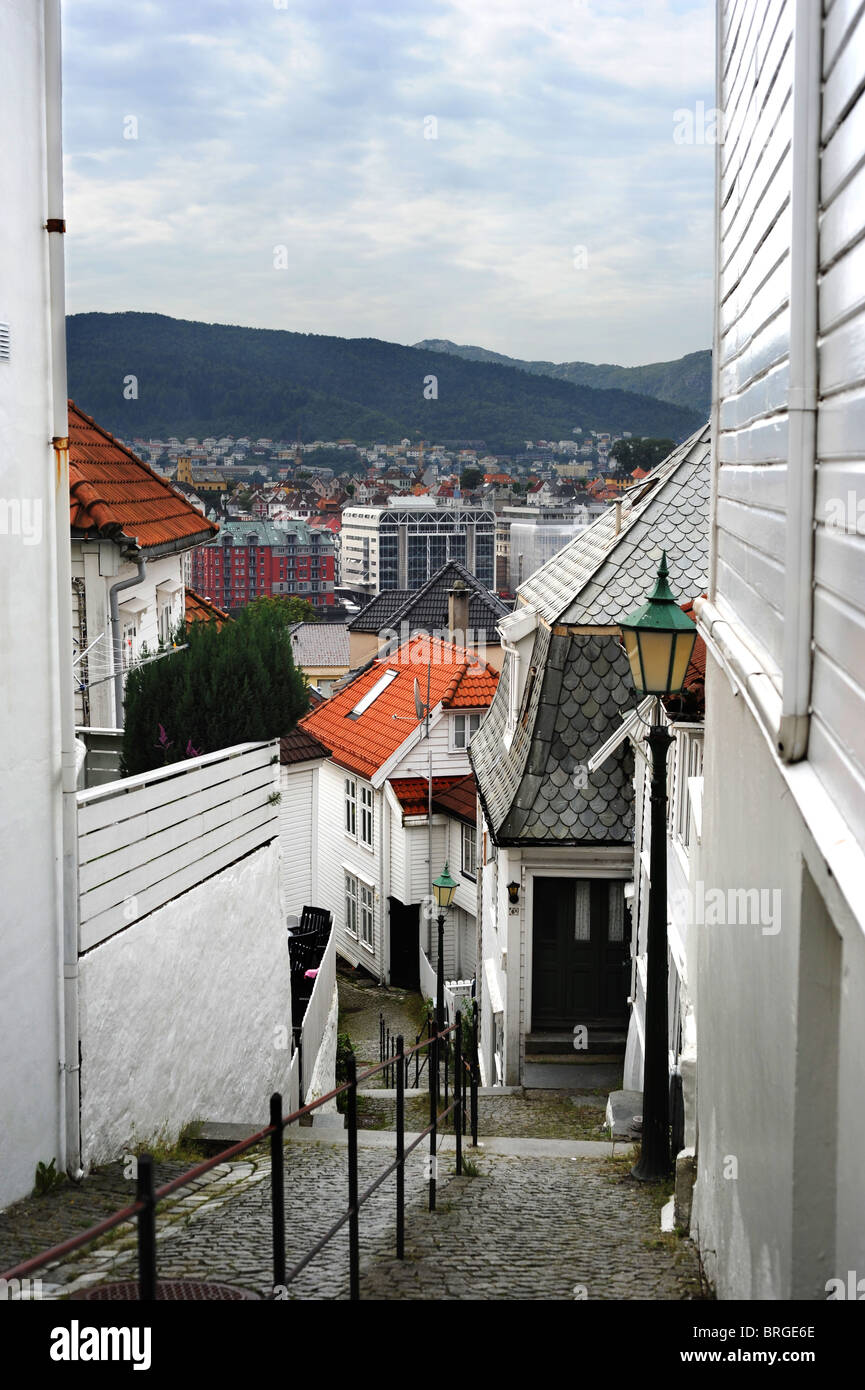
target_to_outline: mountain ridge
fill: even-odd
[[[687,408],[695,409],[708,416],[711,405],[711,349],[698,350],[673,360],[629,367],[608,363],[596,364],[578,361],[561,363],[514,358],[474,345],[457,344],[447,339],[423,339],[411,346],[419,350],[458,356],[464,360],[496,363],[534,375],[543,375],[601,389],[624,389]]]
[[[514,452],[530,439],[571,437],[575,430],[613,430],[684,439],[704,422],[698,412],[620,389],[600,389],[537,375],[516,373],[507,365],[477,362],[372,338],[351,339],[170,318],[165,315],[128,311],[75,314],[67,319],[69,388],[78,406],[124,437],[243,435],[281,439],[353,439],[360,442],[406,437],[432,439],[478,438],[493,452]],[[431,378],[435,378],[437,397],[427,399]]]

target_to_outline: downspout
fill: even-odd
[[[817,303],[822,24],[822,7],[811,0],[797,0],[794,21],[793,121],[792,142],[788,442],[786,518],[786,550],[782,660],[782,706],[777,748],[782,761],[793,762],[806,756],[808,746],[813,610],[814,508],[816,469],[816,425],[818,378],[817,337]]]
[[[109,588],[110,614],[114,676],[115,727],[121,730],[124,726],[122,646],[122,640],[119,628],[119,605],[118,594],[122,591],[143,582],[146,576],[146,561],[139,549],[132,547],[122,556],[137,564],[137,571],[134,576],[117,582]]]
[[[78,926],[77,779],[74,722],[74,692],[71,634],[66,620],[72,584],[69,518],[69,467],[65,324],[65,286],[62,160],[62,90],[60,0],[44,0],[43,19],[46,150],[47,246],[52,409],[52,446],[54,457],[54,495],[56,612],[51,616],[51,641],[57,656],[56,706],[59,735],[61,792],[59,890],[62,916],[62,987],[58,999],[62,1103],[60,1137],[66,1171],[74,1181],[82,1176],[80,1131],[80,1082],[78,976],[79,937]]]

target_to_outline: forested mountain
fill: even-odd
[[[315,439],[393,440],[405,436],[430,442],[465,438],[482,439],[493,452],[522,448],[525,440],[570,438],[575,428],[622,431],[683,439],[703,422],[703,414],[623,390],[603,390],[516,372],[509,367],[472,361],[373,339],[352,339],[177,320],[156,313],[81,313],[67,319],[69,390],[79,407],[125,438],[222,435]],[[437,377],[437,399],[424,398],[425,377]]]
[[[452,354],[468,361],[490,362],[515,368],[525,372],[603,389],[619,389],[648,395],[667,402],[698,411],[705,418],[709,414],[711,402],[711,351],[707,349],[688,354],[677,360],[632,367],[581,362],[557,363],[516,359],[476,346],[460,345],[444,339],[426,339],[414,345],[419,350]]]

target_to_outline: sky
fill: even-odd
[[[68,312],[142,310],[197,320],[412,343],[423,338],[449,338],[522,358],[635,364],[670,359],[711,345],[713,147],[702,114],[714,107],[714,0],[133,0],[63,0],[65,178]]]

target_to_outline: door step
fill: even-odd
[[[527,1035],[525,1046],[526,1056],[536,1060],[554,1058],[558,1063],[567,1060],[578,1063],[584,1063],[591,1059],[595,1061],[617,1061],[624,1057],[627,1035],[622,1031],[607,1029],[596,1029],[588,1026],[588,1049],[574,1049],[574,1032],[556,1031],[533,1032]]]

